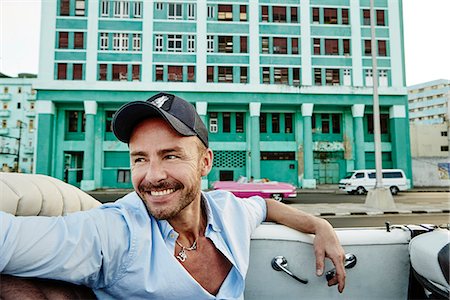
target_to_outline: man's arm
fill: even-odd
[[[345,270],[344,266],[345,252],[341,246],[332,226],[325,220],[311,215],[274,200],[266,199],[267,209],[266,221],[274,222],[285,225],[296,230],[306,233],[315,234],[314,243],[314,249],[316,257],[316,272],[319,277],[323,274],[325,257],[327,257],[334,263],[336,270],[336,276],[327,283],[330,286],[337,284],[339,292],[343,291],[345,284]]]

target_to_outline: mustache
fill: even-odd
[[[174,181],[166,180],[168,181],[162,181],[155,185],[150,182],[146,181],[147,182],[142,182],[138,187],[139,191],[142,192],[153,190],[161,190],[172,189],[176,190],[181,189],[184,187],[181,183]]]

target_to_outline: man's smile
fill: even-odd
[[[173,189],[158,190],[154,190],[150,191],[151,196],[163,196],[168,195],[176,191],[174,190],[176,189],[171,188]]]

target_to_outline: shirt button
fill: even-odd
[[[173,239],[175,236],[172,232],[169,236],[169,237]]]

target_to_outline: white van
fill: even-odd
[[[345,191],[350,194],[357,194],[361,195],[366,194],[368,190],[375,188],[376,178],[376,170],[355,170],[352,174],[340,180],[339,185],[339,189]],[[400,191],[404,191],[408,189],[407,179],[402,169],[385,169],[382,170],[383,184],[384,187],[389,188],[392,194],[395,195]]]

